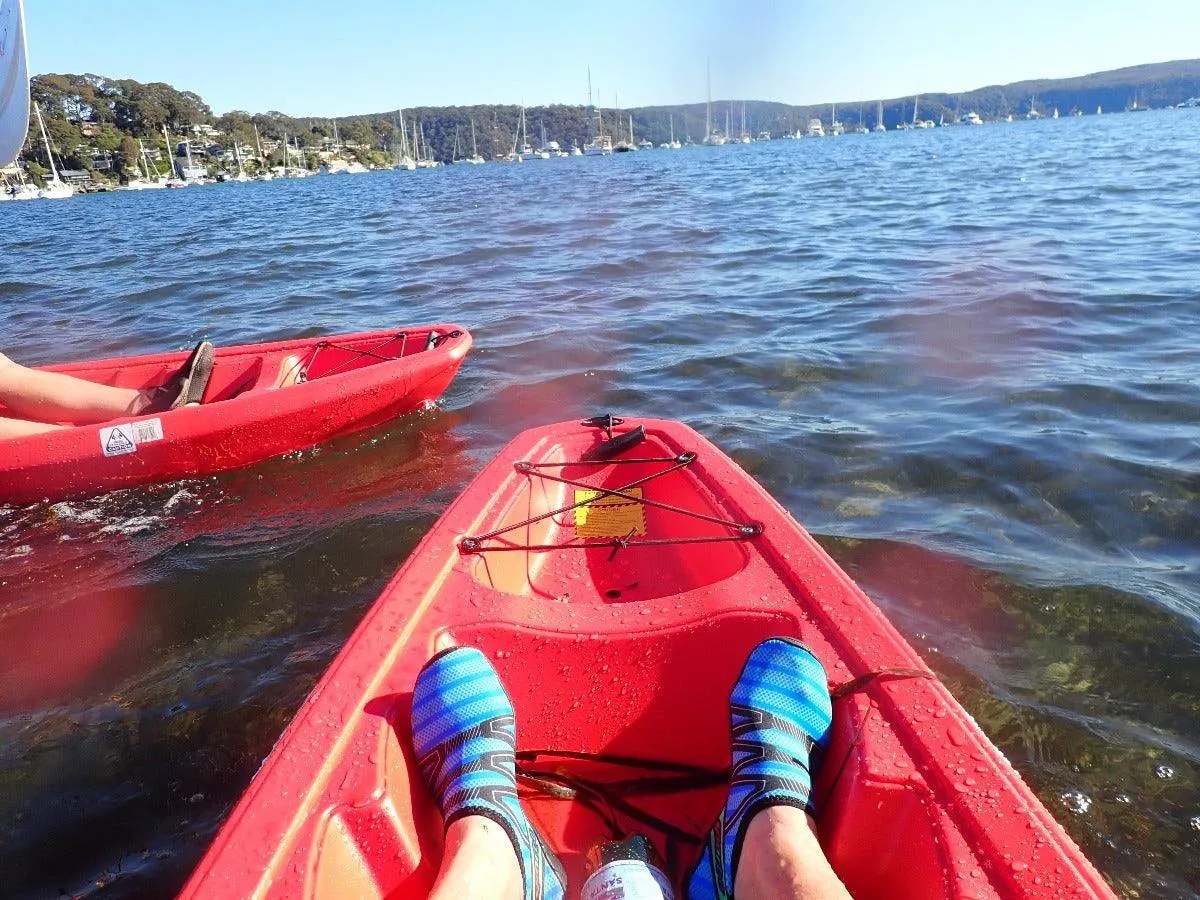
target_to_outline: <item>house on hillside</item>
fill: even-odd
[[[64,169],[59,172],[59,176],[62,181],[74,187],[78,191],[90,189],[93,185],[92,173],[86,170]]]
[[[95,148],[91,148],[90,153],[91,166],[94,171],[105,172],[113,171],[115,167],[112,154]]]

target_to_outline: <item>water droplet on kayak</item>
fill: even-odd
[[[1018,860],[1012,860],[1010,864],[1014,871],[1023,871],[1028,869],[1028,863]]]
[[[1200,831],[1200,815],[1195,815],[1189,820],[1189,824],[1193,831]]]
[[[1174,777],[1174,769],[1168,765],[1160,765],[1155,767],[1154,772],[1157,777],[1161,779],[1168,779]]]
[[[1128,804],[1132,803],[1132,797],[1126,793],[1122,792],[1117,794],[1114,799],[1119,803],[1124,804]]]

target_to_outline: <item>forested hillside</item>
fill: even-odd
[[[107,155],[115,161],[113,171],[134,163],[138,139],[165,152],[164,128],[174,140],[199,136],[193,126],[204,126],[205,144],[254,146],[254,127],[271,146],[286,134],[310,152],[330,147],[335,125],[331,119],[233,111],[217,117],[200,96],[168,85],[90,75],[38,75],[32,82],[32,98],[41,105],[52,141],[68,167],[89,169]],[[1064,115],[1076,109],[1086,114],[1121,111],[1133,104],[1154,107],[1176,104],[1200,95],[1200,60],[1187,60],[1128,68],[1067,79],[1029,81],[981,88],[959,94],[933,93],[920,96],[920,117],[935,119],[973,110],[986,119],[1025,115],[1032,107],[1045,114],[1056,108]],[[399,139],[398,124],[411,131],[418,122],[435,157],[448,161],[455,153],[456,133],[459,155],[470,154],[472,122],[479,152],[489,159],[511,151],[519,125],[520,108],[514,104],[451,107],[419,107],[403,111],[403,123],[395,110],[338,118],[337,127],[344,154],[368,162],[385,162]],[[628,139],[629,117],[633,120],[634,140],[667,141],[672,124],[676,138],[699,141],[705,133],[706,105],[701,102],[687,105],[642,107],[627,111],[604,108],[599,111],[604,130],[619,140]],[[830,123],[832,105],[796,106],[774,102],[721,99],[712,104],[713,128],[740,133],[744,107],[747,130],[754,134],[767,130],[774,137],[801,130],[812,116]],[[527,108],[525,115],[531,144],[538,145],[542,133],[566,147],[585,144],[595,123],[584,106],[553,105]],[[877,100],[838,102],[838,118],[846,124],[875,124]],[[884,121],[890,129],[913,116],[913,97],[883,100]],[[45,155],[39,139],[26,145],[25,159],[45,163]]]

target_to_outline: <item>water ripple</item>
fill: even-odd
[[[0,710],[1,771],[13,789],[0,804],[0,879],[17,894],[85,888],[120,868],[113,895],[168,893],[179,885],[222,815],[358,616],[447,500],[492,452],[521,428],[605,410],[685,419],[718,443],[814,531],[889,612],[1123,894],[1159,897],[1191,896],[1200,880],[1192,822],[1200,805],[1200,557],[1200,347],[1200,211],[1194,184],[1200,114],[1178,111],[583,159],[86,197],[60,204],[7,204],[0,209],[0,350],[32,363],[185,347],[203,335],[222,344],[434,320],[461,321],[478,342],[439,412],[355,440],[213,479],[52,508],[0,509],[0,616],[13,634],[62,609],[102,637],[116,620],[129,631],[73,677],[25,672],[21,708]]]

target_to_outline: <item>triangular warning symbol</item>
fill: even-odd
[[[132,452],[137,448],[119,428],[113,428],[110,434],[105,447],[105,452],[110,455]]]

